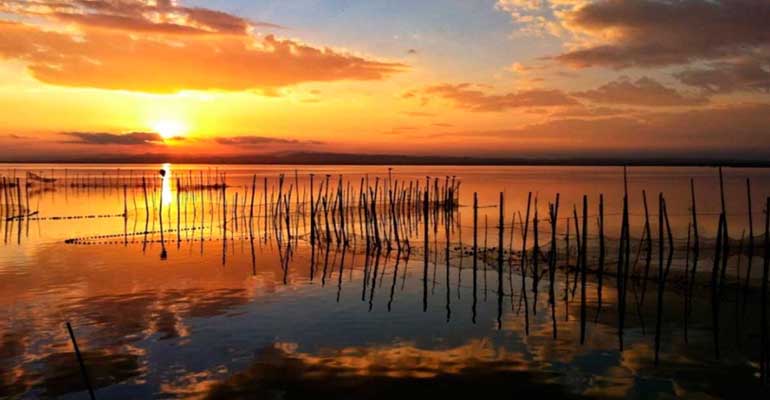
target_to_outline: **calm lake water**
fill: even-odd
[[[712,168],[632,168],[628,170],[629,273],[617,280],[624,188],[622,167],[425,167],[132,165],[32,165],[0,165],[7,184],[0,197],[2,219],[0,261],[0,398],[88,398],[88,394],[65,323],[72,324],[96,398],[389,398],[406,395],[457,398],[484,395],[540,395],[571,398],[738,398],[769,395],[760,382],[762,335],[762,284],[766,198],[770,195],[770,169],[724,169],[723,187],[730,242],[724,267],[714,262],[721,202],[719,172]],[[663,194],[674,246],[659,254],[659,193]],[[693,248],[691,181],[694,186],[700,250],[695,274]],[[553,271],[549,208],[559,194]],[[600,265],[599,197],[603,198],[605,257]],[[473,193],[478,193],[477,254],[473,257]],[[643,190],[647,199],[652,249],[647,259]],[[581,280],[577,241],[585,237],[585,284]],[[317,208],[317,235],[311,235],[310,193]],[[457,190],[456,206],[438,206],[450,188]],[[361,186],[369,202],[377,189],[376,206],[361,210]],[[575,229],[583,231],[583,195],[587,196],[586,236],[575,236]],[[500,192],[504,198],[502,240],[498,229]],[[426,184],[431,189],[427,216],[421,197]],[[659,293],[659,267],[671,268]],[[383,244],[374,247],[375,224]],[[751,215],[746,181],[751,180]],[[719,285],[711,285],[715,264]]]

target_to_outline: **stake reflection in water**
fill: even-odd
[[[580,194],[570,216],[559,218],[560,194],[547,205],[548,219],[540,221],[539,195],[528,192],[526,204],[500,192],[496,201],[473,194],[473,204],[463,203],[458,180],[446,178],[357,177],[322,180],[317,188],[310,174],[285,181],[283,175],[263,176],[263,189],[258,189],[256,173],[237,178],[204,171],[147,178],[142,174],[110,178],[110,184],[94,177],[84,180],[115,197],[116,213],[104,213],[103,219],[120,218],[120,229],[67,238],[68,252],[103,248],[113,252],[118,241],[125,255],[160,246],[162,257],[173,267],[177,261],[201,260],[221,252],[221,274],[227,276],[245,265],[253,282],[263,282],[271,273],[271,259],[279,266],[275,298],[280,300],[285,290],[315,285],[319,296],[332,295],[341,315],[345,315],[352,294],[362,285],[360,300],[371,314],[386,310],[397,319],[418,310],[428,324],[438,308],[448,331],[473,323],[479,331],[491,325],[494,330],[539,340],[544,335],[556,345],[607,349],[610,335],[620,338],[611,351],[625,351],[630,358],[642,345],[652,348],[649,363],[666,369],[678,351],[689,355],[688,347],[701,345],[703,340],[692,332],[710,331],[714,354],[707,362],[732,362],[724,356],[740,354],[755,365],[746,375],[749,380],[754,372],[764,381],[767,364],[766,311],[767,243],[754,244],[750,233],[747,248],[751,259],[754,246],[763,257],[762,282],[731,274],[745,246],[728,246],[727,205],[715,225],[716,243],[699,252],[703,219],[713,219],[713,214],[696,212],[694,182],[691,187],[692,204],[676,211],[662,192],[657,213],[647,210],[646,191],[640,188],[645,214],[632,212],[628,203],[632,188],[623,194],[621,212],[605,212],[605,195],[598,195],[598,213],[590,216],[588,194]],[[16,188],[3,194],[20,202],[4,206],[6,235],[29,223],[43,223],[53,214],[17,214],[28,209],[38,195],[32,194],[31,202]],[[742,332],[725,333],[720,322],[732,307],[725,307],[731,287],[743,292],[741,312],[762,317],[746,320]],[[498,216],[497,237],[478,245],[478,217]],[[498,301],[478,304],[478,273],[498,279],[487,288]],[[684,306],[685,344],[679,340],[680,325],[672,329],[671,309]],[[93,187],[55,183],[75,195],[91,196]],[[706,277],[697,273],[698,261],[710,257],[714,267]],[[656,318],[654,337],[646,336],[641,324]],[[472,206],[472,225],[463,225],[460,210]],[[728,335],[743,335],[760,339],[741,345]],[[463,247],[461,236],[472,228],[473,247]],[[648,280],[656,290],[655,301],[645,302]],[[687,219],[687,232],[674,230],[676,218]],[[559,311],[555,294],[564,292],[565,307]],[[463,257],[472,256],[472,269],[462,269]],[[650,219],[658,216],[657,236],[652,233]],[[547,289],[548,302],[538,301],[538,293]],[[652,241],[657,240],[657,260],[653,259]],[[517,223],[515,216],[506,227],[506,215],[520,215]],[[753,291],[758,302],[745,302]],[[558,312],[565,312],[566,320],[555,318]],[[423,256],[409,260],[412,251]],[[619,204],[620,196],[606,201]],[[172,239],[178,246],[165,247]],[[579,285],[580,303],[575,298]],[[702,295],[710,288],[711,297]],[[658,274],[648,272],[657,266]],[[450,295],[456,285],[457,296]]]

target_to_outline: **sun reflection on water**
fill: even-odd
[[[162,166],[161,171],[165,171],[161,173],[162,185],[162,191],[163,205],[169,205],[172,201],[171,181],[172,179],[172,168],[170,163],[164,163]]]

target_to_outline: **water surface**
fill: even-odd
[[[631,269],[625,312],[620,312],[616,272],[624,190],[623,169],[606,167],[374,167],[333,166],[61,165],[4,165],[0,174],[12,182],[19,176],[21,205],[17,206],[10,186],[4,192],[0,260],[0,396],[82,398],[87,394],[64,322],[72,323],[97,398],[384,398],[407,395],[429,395],[453,398],[508,393],[565,397],[718,398],[768,394],[760,386],[762,240],[765,200],[770,194],[770,172],[762,169],[725,169],[723,181],[731,247],[717,303],[709,286],[721,203],[718,170],[710,168],[630,168],[628,176]],[[454,179],[459,185],[459,206],[448,211],[431,208],[426,222],[419,199],[397,211],[401,246],[395,245],[387,193],[427,184],[435,189]],[[663,193],[675,243],[671,268],[662,297],[659,364],[654,363],[657,305],[659,193]],[[358,204],[362,178],[364,187],[379,188],[377,209],[382,236],[388,234],[392,246],[367,247]],[[579,281],[574,213],[582,230],[582,195],[587,195],[587,280],[584,290]],[[329,175],[328,213],[318,216],[319,236],[310,245],[310,173],[316,196]],[[693,259],[686,245],[692,219],[691,178],[695,188],[701,251],[695,283],[689,278]],[[560,204],[557,228],[557,269],[551,282],[547,260],[551,239],[548,211],[558,192]],[[654,242],[649,279],[644,281],[644,190]],[[599,195],[604,199],[606,254],[601,286],[598,279]],[[498,262],[499,193],[504,197],[503,262]],[[473,193],[478,194],[477,257],[473,257]],[[346,224],[333,210],[340,175]],[[521,274],[524,220],[528,230],[526,277]],[[534,212],[538,211],[540,257],[534,257]],[[332,231],[344,226],[349,240],[345,246]],[[27,170],[57,182],[46,184],[26,175]],[[750,226],[755,236],[755,250],[749,261]],[[748,212],[747,178],[751,183],[752,214]],[[281,190],[285,203],[277,201],[280,174],[284,174]],[[288,206],[288,212],[277,217],[269,210]],[[526,218],[527,200],[531,192],[530,217]],[[327,242],[326,219],[332,224]],[[227,190],[214,186],[223,179]]]

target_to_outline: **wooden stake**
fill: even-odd
[[[770,264],[770,197],[768,197],[766,202],[765,219],[764,248],[764,256],[763,269],[761,303],[762,307],[761,328],[761,346],[760,369],[761,381],[763,385],[767,385],[768,381],[768,368],[770,368],[770,359],[769,355],[770,349],[770,339],[768,336],[768,313],[767,309],[768,301],[768,275]]]
[[[96,399],[94,391],[91,385],[88,373],[77,343],[74,332],[69,322],[66,322],[66,326],[74,348],[76,357],[81,371],[81,376],[89,394],[90,399],[94,400]]]
[[[503,256],[504,242],[503,244],[504,236],[504,196],[503,192],[499,192],[499,211],[498,234],[498,314],[497,319],[499,331],[502,327],[502,310],[503,288]]]
[[[478,197],[476,192],[474,192],[473,199],[473,250],[472,248],[473,256],[473,292],[472,315],[472,322],[476,324],[477,289],[477,273],[478,251]]]
[[[580,274],[581,272],[581,332],[580,339],[581,345],[585,343],[586,329],[586,283],[587,261],[587,214],[588,212],[587,197],[585,194],[583,198],[582,233],[582,242],[581,259],[580,263],[581,267]]]

